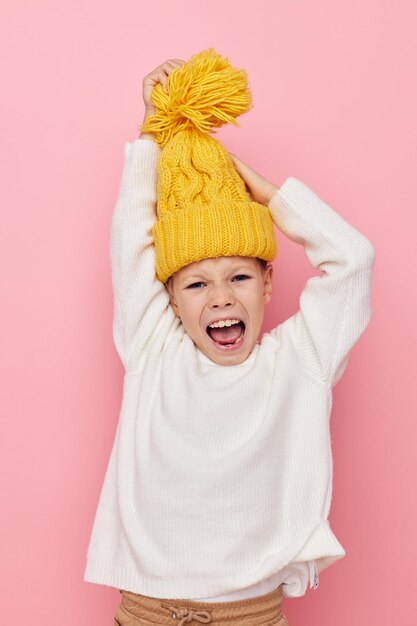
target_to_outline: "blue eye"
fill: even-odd
[[[235,279],[241,279],[239,278],[245,279],[249,278],[249,276],[241,274],[242,275],[238,275],[233,278]],[[239,280],[238,280],[238,282],[242,282]]]
[[[250,277],[246,275],[242,274],[234,276],[232,280],[239,282],[241,282],[247,279],[250,279]],[[186,288],[189,289],[198,289],[200,285],[204,285],[206,283],[200,282],[196,282],[191,284]]]

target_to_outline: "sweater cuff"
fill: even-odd
[[[268,204],[274,219],[280,229],[296,242],[304,244],[307,238],[319,237],[322,241],[326,236],[339,246],[347,243],[350,250],[354,249],[356,257],[362,248],[365,256],[369,254],[374,255],[374,249],[370,241],[339,214],[335,211],[310,188],[305,183],[294,177],[288,177],[284,183],[274,194]]]
[[[309,203],[313,199],[320,202],[320,199],[315,192],[299,179],[291,176],[287,178],[283,184],[276,191],[270,200],[268,204],[269,207],[274,206],[274,208],[282,207],[284,201],[289,201],[297,206],[299,201],[303,201]]]
[[[162,150],[157,143],[149,139],[137,139],[133,141],[125,143],[125,149],[124,147],[125,156],[132,156],[140,158],[142,160],[149,161],[149,165],[156,165],[159,159]]]

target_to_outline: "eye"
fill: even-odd
[[[205,283],[199,282],[195,282],[197,283],[194,283],[188,286],[187,289],[193,289],[199,286],[199,285],[203,285]]]
[[[246,275],[242,274],[236,276],[235,275],[234,280],[237,279],[239,283],[240,281],[241,283],[241,279],[246,280],[244,279],[249,279],[250,277]]]

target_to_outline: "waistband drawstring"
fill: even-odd
[[[213,620],[211,614],[207,611],[194,611],[190,610],[185,607],[181,607],[179,608],[166,603],[161,603],[161,607],[169,609],[172,613],[173,619],[180,619],[177,626],[183,626],[186,622],[190,622],[194,620],[203,623],[209,623]]]

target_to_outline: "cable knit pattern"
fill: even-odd
[[[312,265],[324,273],[308,280],[300,296],[300,310],[261,338],[246,361],[236,366],[218,366],[198,350],[172,311],[164,285],[156,278],[152,228],[155,221],[158,160],[161,148],[151,141],[142,139],[126,144],[124,170],[112,224],[111,253],[114,300],[113,339],[125,369],[123,400],[115,438],[100,496],[88,550],[84,580],[154,597],[213,599],[265,593],[282,582],[285,596],[305,594],[307,582],[346,553],[328,523],[332,485],[332,461],[329,425],[333,387],[346,368],[349,352],[369,323],[371,280],[375,251],[368,239],[344,220],[302,182],[290,176],[268,203],[272,219],[288,237],[302,245]]]
[[[276,257],[277,249],[269,208],[250,199],[243,180],[238,173],[231,157],[220,142],[211,133],[228,122],[238,125],[236,119],[252,107],[252,99],[245,70],[232,67],[228,59],[220,55],[211,47],[192,56],[190,60],[172,71],[167,79],[166,94],[159,82],[152,91],[151,97],[156,111],[149,116],[141,127],[142,132],[151,133],[161,152],[158,162],[157,215],[152,232],[155,254],[155,266],[157,278],[164,283],[179,269],[189,264],[209,257],[228,256],[251,256],[271,261]]]

